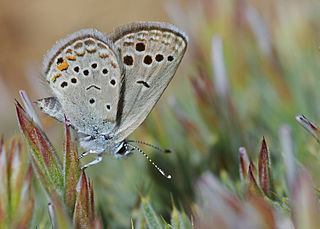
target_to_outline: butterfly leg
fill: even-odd
[[[87,164],[82,167],[81,166],[81,170],[88,168],[88,167],[98,163],[102,160],[102,155],[98,154],[97,156],[96,154],[96,160],[92,161],[91,162]]]
[[[88,155],[89,153],[90,155],[90,151],[85,151],[87,152],[84,152],[79,156],[77,160],[79,161],[80,159]]]

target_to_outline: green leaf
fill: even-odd
[[[161,229],[162,227],[160,223],[158,218],[149,202],[144,198],[142,198],[142,205],[145,218],[148,226],[153,229]]]
[[[177,229],[183,228],[181,224],[180,217],[179,218],[179,213],[175,206],[173,206],[173,209],[171,215],[171,224],[174,229],[178,228]]]
[[[64,189],[65,187],[64,198],[65,202],[68,207],[70,215],[73,213],[75,205],[77,195],[76,188],[77,184],[78,184],[81,172],[77,158],[77,154],[75,145],[71,140],[70,128],[66,123],[65,125],[65,142],[64,163]]]
[[[23,146],[20,138],[14,138],[5,145],[3,139],[1,139],[0,144],[0,210],[0,228],[25,228],[29,226],[34,212],[34,199],[31,195],[31,178],[32,174],[31,165],[28,165],[26,147]]]
[[[26,139],[28,144],[30,148],[31,159],[33,167],[40,180],[48,194],[51,195],[52,192],[57,192],[61,196],[63,192],[63,175],[62,171],[61,164],[51,144],[44,133],[37,126],[31,119],[27,113],[23,109],[19,103],[17,103],[16,108],[19,124],[23,134]]]
[[[135,222],[135,224],[134,228],[137,229],[144,229],[145,227],[144,215],[142,203],[141,203],[139,208],[137,216]]]

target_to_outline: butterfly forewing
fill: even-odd
[[[114,43],[116,48],[120,54],[121,60],[125,69],[125,79],[122,86],[120,99],[118,107],[117,124],[114,130],[115,137],[115,141],[119,142],[126,138],[131,133],[141,124],[154,106],[171,80],[185,52],[187,44],[187,38],[183,33],[173,26],[163,23],[134,23],[117,28],[109,37]]]
[[[108,133],[116,124],[116,117],[119,98],[122,69],[119,59],[118,53],[114,51],[113,44],[105,38],[103,34],[96,30],[92,29],[85,29],[72,34],[65,39],[58,42],[48,53],[44,63],[44,70],[46,78],[55,95],[60,102],[63,110],[65,114],[75,128],[89,135],[99,133]]]

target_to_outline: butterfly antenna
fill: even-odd
[[[131,142],[141,144],[143,144],[150,147],[155,149],[161,152],[167,153],[171,153],[172,151],[169,149],[163,149],[159,147],[155,146],[145,142],[136,140],[126,140],[127,142]]]
[[[170,179],[173,177],[169,174],[168,174],[165,172],[155,164],[147,154],[139,148],[131,144],[127,143],[127,145],[138,151],[143,154],[156,169],[164,176],[168,179]]]

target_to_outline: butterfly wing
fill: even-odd
[[[58,42],[47,54],[44,61],[44,75],[51,88],[61,105],[63,111],[74,127],[79,131],[89,135],[94,135],[98,133],[107,133],[111,131],[116,124],[116,115],[119,98],[122,72],[123,69],[120,63],[119,55],[114,50],[113,44],[100,32],[94,29],[84,29],[70,35],[66,38]]]
[[[175,27],[169,24],[153,22],[142,22],[122,26],[113,31],[107,38],[113,41],[116,48],[119,52],[125,69],[125,75],[121,90],[120,100],[118,105],[117,124],[114,130],[115,137],[115,141],[120,142],[126,138],[130,134],[143,122],[161,96],[167,86],[175,73],[178,66],[186,50],[187,44],[187,39],[186,35]]]

